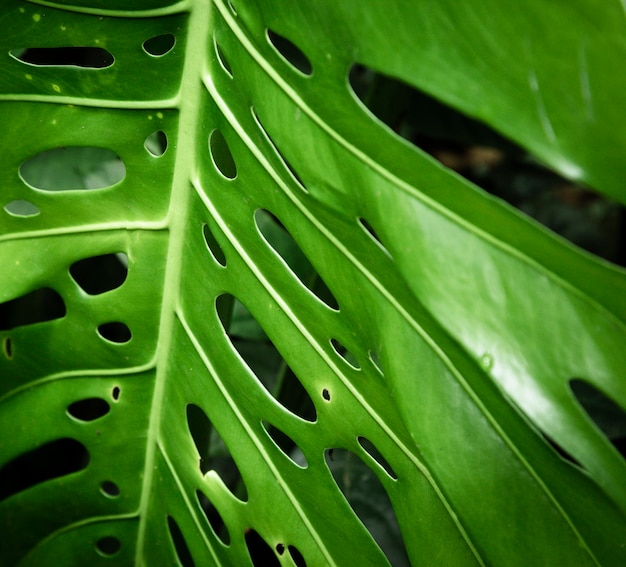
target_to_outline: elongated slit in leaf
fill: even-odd
[[[268,435],[285,456],[290,459],[293,463],[302,468],[306,468],[308,465],[306,457],[298,445],[285,433],[267,421],[263,420],[262,424]]]
[[[223,250],[215,238],[208,224],[204,223],[202,226],[202,229],[205,242],[211,254],[215,261],[223,267],[227,266],[226,265],[226,258]]]
[[[326,463],[338,487],[354,512],[387,557],[393,566],[410,565],[402,536],[397,521],[394,510],[384,487],[376,475],[356,454],[344,449],[336,448],[325,450]]]
[[[360,365],[356,357],[343,345],[335,338],[331,338],[330,342],[335,352],[351,367],[356,370],[360,370]]]
[[[276,216],[264,209],[258,209],[255,213],[254,217],[257,228],[265,241],[287,265],[302,284],[330,309],[338,311],[338,303],[334,296],[308,259],[294,238]]]
[[[216,38],[214,36],[214,45],[217,58],[221,66],[225,72],[229,77],[233,78],[233,73],[230,65],[225,55]]]
[[[186,410],[188,428],[199,455],[199,467],[202,474],[206,474],[210,471],[214,471],[222,480],[224,484],[231,492],[235,496],[244,502],[248,499],[247,490],[239,469],[228,448],[218,431],[213,425],[202,408],[194,404],[188,404]]]
[[[385,471],[392,479],[397,480],[397,475],[387,461],[373,443],[366,438],[359,435],[358,441],[361,446],[367,454],[375,460]]]
[[[197,490],[196,495],[200,506],[213,532],[221,541],[226,546],[230,545],[230,534],[221,516],[216,508],[208,498],[202,491]]]
[[[626,411],[592,384],[582,379],[574,378],[569,381],[569,386],[579,404],[611,444],[619,451],[621,455],[626,457]]]
[[[289,161],[285,156],[278,146],[274,138],[270,135],[257,113],[255,108],[251,106],[251,111],[254,119],[262,133],[277,155],[280,159],[293,180],[295,180],[300,189],[306,193],[309,193],[303,181]]]
[[[212,131],[209,137],[209,147],[211,156],[216,169],[227,179],[234,179],[237,175],[237,167],[227,142],[222,133],[217,129]]]
[[[226,313],[218,311],[218,315],[226,333],[232,345],[253,374],[267,391],[281,404],[292,413],[308,421],[315,421],[317,416],[314,404],[308,393],[294,373],[289,367],[276,347],[266,334],[261,326],[246,307],[238,300],[227,294],[219,296],[218,301],[231,298],[233,315],[227,328],[226,324]]]
[[[366,233],[382,251],[386,253],[390,258],[391,256],[388,250],[381,241],[376,232],[371,225],[365,218],[359,217],[358,220],[359,225],[363,228]]]
[[[90,460],[89,452],[83,444],[73,438],[62,438],[45,444],[30,451],[23,453],[7,463],[0,469],[0,501],[29,488],[35,485],[85,469],[88,465]]]
[[[245,541],[252,563],[256,567],[279,567],[280,563],[274,551],[258,533],[255,529],[248,529],[245,533]]]
[[[0,330],[8,330],[18,327],[51,321],[56,319],[63,318],[66,314],[66,308],[65,303],[62,298],[54,289],[44,287],[17,298],[0,304]]]
[[[183,534],[174,518],[168,515],[167,518],[167,523],[168,529],[175,553],[182,567],[196,567],[188,546]]]
[[[288,64],[297,71],[307,76],[312,75],[313,71],[312,65],[309,59],[300,48],[295,45],[292,41],[281,35],[269,29],[267,29],[267,36],[270,43]]]
[[[105,49],[98,47],[47,47],[43,48],[36,48],[16,49],[9,52],[12,57],[24,63],[35,66],[70,66],[94,69],[102,69],[112,66],[114,62],[114,58],[112,54]]]

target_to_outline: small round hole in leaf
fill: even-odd
[[[151,155],[155,157],[159,157],[163,155],[167,149],[168,142],[166,134],[161,129],[150,134],[146,139],[144,143],[144,146]]]
[[[121,548],[121,543],[119,539],[115,537],[111,536],[106,536],[97,541],[96,546],[97,551],[104,556],[112,556],[118,553]]]
[[[132,338],[132,334],[128,326],[120,322],[109,322],[100,325],[98,328],[98,332],[102,338],[111,342],[122,344],[128,342]]]
[[[110,498],[117,498],[120,494],[120,490],[117,484],[111,481],[104,481],[100,486],[102,493],[106,496]]]
[[[31,217],[36,216],[40,214],[40,209],[30,201],[20,199],[18,200],[14,200],[8,203],[4,206],[4,210],[10,215],[16,217]]]
[[[213,130],[209,139],[209,149],[215,166],[222,175],[228,179],[234,179],[237,174],[237,168],[233,157],[229,147],[222,133],[218,130]]]
[[[322,391],[322,396],[324,400],[329,401],[331,400],[331,396],[329,390],[325,388]]]
[[[121,392],[120,388],[117,386],[115,386],[112,390],[111,396],[112,394],[112,399],[115,401],[119,400],[119,399]]]
[[[163,56],[172,50],[176,42],[175,37],[173,34],[168,33],[155,36],[143,42],[143,48],[145,52],[152,56],[157,57]]]

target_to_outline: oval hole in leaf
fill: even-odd
[[[0,304],[0,330],[9,330],[16,327],[46,322],[66,316],[66,307],[62,298],[57,292],[50,288],[41,288],[15,299]]]
[[[282,162],[286,170],[292,179],[296,182],[300,189],[306,193],[308,192],[304,183],[291,164],[286,158],[283,152],[279,148],[273,137],[269,133],[260,119],[254,107],[252,107],[251,110],[254,120],[264,136]]]
[[[110,498],[117,498],[120,494],[120,490],[117,484],[111,481],[104,481],[101,485],[101,492],[106,496]]]
[[[296,70],[307,76],[311,75],[313,71],[312,64],[306,55],[291,41],[285,37],[269,29],[267,29],[267,36],[270,43],[282,57],[289,64]]]
[[[6,357],[9,360],[13,358],[13,348],[12,339],[9,337],[5,337],[5,338],[3,342],[3,350]]]
[[[215,261],[223,267],[227,266],[226,265],[226,258],[224,253],[221,247],[215,238],[212,232],[207,223],[204,223],[202,226],[203,234],[205,242]]]
[[[316,271],[298,244],[282,223],[271,213],[264,209],[256,209],[254,217],[257,228],[265,241],[287,265],[300,282],[330,309],[338,311],[338,304],[335,298],[321,277]]]
[[[120,397],[121,391],[119,387],[117,386],[115,386],[112,390],[112,398],[114,401],[118,401]]]
[[[10,215],[16,217],[24,217],[24,218],[36,216],[40,214],[40,209],[36,205],[29,201],[21,199],[17,199],[19,200],[14,200],[8,203],[4,206],[4,210]]]
[[[111,536],[107,536],[98,540],[96,544],[96,548],[98,552],[102,555],[106,557],[111,557],[115,555],[120,551],[121,547],[121,543],[119,539],[115,537]]]
[[[22,454],[5,464],[0,470],[0,501],[35,485],[85,469],[89,463],[89,454],[85,446],[76,440],[69,438],[62,438],[45,444],[30,451]]]
[[[19,172],[24,182],[33,188],[45,191],[65,191],[102,189],[113,186],[123,180],[126,174],[126,169],[122,160],[115,152],[104,148],[94,147],[63,147],[44,151],[26,160],[20,167]]]
[[[332,338],[330,342],[333,348],[338,355],[350,366],[356,370],[360,370],[360,366],[358,361],[354,355],[344,346],[336,339]]]
[[[325,401],[329,402],[331,399],[331,395],[329,390],[325,388],[322,391],[322,396]]]
[[[360,226],[365,232],[374,242],[378,247],[390,257],[392,256],[387,249],[382,243],[379,238],[376,232],[371,225],[365,218],[359,217],[358,220]]]
[[[209,523],[211,528],[214,533],[226,546],[230,545],[230,535],[226,526],[220,514],[203,492],[197,489],[196,494],[200,506]]]
[[[305,455],[297,444],[285,433],[267,421],[263,420],[262,424],[268,435],[285,456],[289,458],[292,462],[301,468],[306,468],[308,465]]]
[[[372,457],[385,471],[392,479],[397,480],[397,476],[392,468],[387,461],[378,450],[374,444],[365,437],[359,436],[358,438],[358,442],[368,455]]]
[[[293,545],[289,545],[288,548],[289,553],[296,567],[306,567],[307,564],[299,550]]]
[[[248,497],[244,481],[236,464],[228,448],[218,432],[202,409],[194,404],[188,404],[186,410],[188,427],[199,456],[199,468],[203,475],[210,471],[217,473],[233,495],[245,502]]]
[[[167,136],[163,130],[159,130],[149,134],[144,142],[144,146],[151,155],[155,157],[159,157],[163,155],[167,149],[168,143]]]
[[[150,55],[156,57],[160,57],[166,54],[172,50],[176,42],[175,35],[168,33],[152,37],[144,42],[142,46],[145,52]]]
[[[214,38],[214,45],[217,58],[221,66],[228,76],[232,78],[233,76],[232,70],[230,65],[219,44],[216,38]]]
[[[209,138],[209,148],[213,162],[218,171],[227,179],[234,179],[237,174],[237,168],[233,156],[223,135],[219,130],[213,130]]]
[[[101,337],[106,340],[114,343],[121,344],[129,342],[132,338],[132,334],[128,326],[121,322],[110,322],[99,325],[98,332]]]
[[[582,379],[574,378],[569,381],[569,386],[577,401],[598,428],[622,455],[626,457],[626,412],[619,405],[590,383]]]
[[[69,406],[67,410],[70,415],[78,420],[88,422],[93,421],[106,415],[110,410],[109,404],[102,398],[93,397],[74,402]]]
[[[188,546],[182,533],[176,521],[169,515],[167,517],[167,523],[170,536],[176,555],[182,567],[194,567],[195,565]]]
[[[316,421],[315,407],[311,398],[299,380],[290,368],[258,322],[244,305],[232,296],[225,294],[217,298],[216,307],[221,299],[225,305],[230,298],[232,316],[222,310],[218,310],[218,316],[231,343],[253,374],[270,394],[289,411],[307,421]]]
[[[81,288],[89,295],[96,295],[113,290],[121,286],[126,279],[128,272],[128,259],[125,253],[112,253],[83,259],[75,262],[71,265],[69,270],[72,277]]]
[[[114,64],[114,58],[112,54],[105,49],[98,47],[46,47],[44,48],[31,48],[11,50],[10,55],[21,62],[36,66],[70,66],[94,69],[101,69],[109,67]]]
[[[355,454],[345,449],[336,448],[326,450],[325,455],[326,463],[336,483],[350,506],[386,556],[392,565],[410,565],[397,520],[389,498],[382,484],[374,472]]]
[[[256,567],[280,567],[280,562],[273,550],[258,533],[252,529],[248,529],[245,533],[245,541],[252,563]]]

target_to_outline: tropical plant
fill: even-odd
[[[3,565],[241,565],[250,564],[341,565],[403,563],[431,565],[620,565],[626,561],[626,465],[610,439],[624,434],[617,420],[592,410],[592,396],[618,414],[626,405],[626,281],[623,270],[577,249],[446,168],[373,116],[395,96],[378,87],[385,77],[397,79],[490,126],[563,175],[623,202],[625,17],[620,2],[383,1],[189,0],[5,0],[0,8],[2,56],[0,89],[2,200],[0,246],[0,557]]]

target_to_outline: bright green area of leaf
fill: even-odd
[[[10,2],[1,6],[0,119],[3,129],[1,205],[25,200],[41,211],[34,217],[0,211],[0,304],[45,287],[60,293],[68,313],[62,318],[0,331],[0,477],[19,456],[56,439],[76,439],[90,453],[87,467],[19,490],[0,501],[0,556],[5,564],[160,564],[176,562],[176,524],[196,565],[249,565],[245,534],[254,529],[286,565],[293,545],[310,565],[385,564],[385,556],[346,501],[323,455],[330,448],[355,454],[388,494],[410,562],[431,565],[617,565],[626,560],[625,462],[576,401],[569,380],[582,379],[626,409],[625,352],[626,282],[623,271],[579,252],[416,150],[374,119],[351,92],[347,72],[358,62],[405,81],[490,124],[563,173],[623,201],[624,121],[619,103],[623,91],[624,13],[619,2],[525,3],[515,7],[496,2],[323,2],[311,8],[306,3],[190,0],[185,2]],[[119,156],[126,174],[118,183],[103,164],[99,189],[44,191],[29,187],[20,176],[20,166],[30,158],[59,147],[101,148]],[[15,49],[98,45],[113,54],[115,64],[102,69],[27,65],[8,54]],[[98,295],[86,294],[68,270],[81,259],[124,252],[129,260],[125,283]],[[233,489],[213,470],[202,473],[198,448],[206,446],[209,433],[193,439],[188,405],[200,408],[224,443],[209,444],[209,458],[229,452],[242,479]],[[271,360],[259,380],[232,343],[228,335],[272,342],[284,360]],[[283,406],[286,363],[314,402],[317,419],[308,422]],[[89,422],[67,413],[72,402],[95,397],[105,400],[111,411]],[[217,510],[231,539],[226,546],[210,525],[197,497],[200,490]],[[175,47],[159,58],[142,48],[147,39],[173,33]],[[125,342],[98,332],[104,323],[126,324],[133,337]],[[62,159],[52,165],[87,188],[86,171]],[[398,476],[394,480],[358,442],[368,439]],[[295,443],[286,455],[262,424],[270,423]],[[322,280],[340,305],[335,310],[311,290]],[[294,42],[294,50],[278,53],[267,30]],[[154,132],[165,133],[165,153],[154,152]],[[570,454],[580,466],[562,459],[543,436]],[[116,498],[102,489],[108,481],[120,488]],[[380,239],[378,244],[358,219],[364,219]],[[306,468],[289,458],[301,451]]]

